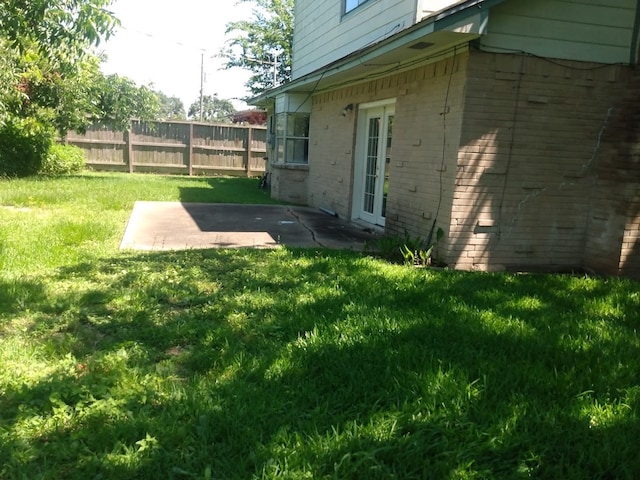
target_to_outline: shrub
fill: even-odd
[[[50,127],[33,118],[23,118],[9,117],[4,122],[0,122],[0,176],[21,177],[37,174],[41,167],[53,142],[54,132]]]
[[[71,145],[53,144],[50,148],[48,153],[40,169],[39,173],[46,175],[61,175],[77,173],[83,170],[85,166],[85,156],[84,152],[81,148]]]

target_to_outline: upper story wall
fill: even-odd
[[[483,50],[499,52],[524,52],[543,57],[603,63],[636,63],[638,50],[634,36],[634,24],[636,17],[637,0],[507,0],[489,9],[487,34],[480,39]],[[296,0],[296,27],[294,35],[293,64],[292,79],[297,79],[354,52],[398,33],[440,10],[464,2],[460,0],[368,0],[348,13],[343,13],[344,0]]]
[[[449,0],[418,0],[417,5],[417,20],[419,21],[424,18],[433,14],[456,3],[459,3],[460,0],[455,1]]]
[[[346,14],[343,14],[344,0],[296,0],[292,76],[294,80],[348,55],[353,52],[387,38],[412,25],[429,14],[453,4],[460,0],[369,0]]]
[[[481,39],[483,49],[496,52],[520,51],[543,57],[605,63],[629,63],[632,47],[632,41],[637,0],[510,0],[492,8],[489,17],[488,34]]]

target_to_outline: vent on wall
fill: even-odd
[[[434,45],[434,43],[427,42],[423,41],[421,41],[409,46],[409,48],[417,50],[420,50],[425,49]]]

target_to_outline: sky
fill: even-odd
[[[204,95],[216,95],[222,99],[231,100],[237,109],[248,108],[240,99],[250,95],[244,85],[251,73],[238,68],[223,71],[223,59],[216,57],[232,36],[225,35],[226,23],[251,18],[251,2],[240,3],[236,0],[115,0],[109,8],[121,22],[121,26],[107,42],[101,44],[99,49],[108,56],[101,69],[106,74],[117,74],[131,79],[139,85],[146,85],[169,96],[181,98],[186,111],[194,101],[199,100],[201,84],[201,65],[204,65],[205,79],[203,86]]]

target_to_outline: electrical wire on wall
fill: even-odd
[[[511,133],[509,143],[507,159],[503,183],[498,208],[498,239],[501,238],[504,202],[513,155],[516,135],[516,129],[518,120],[520,99],[523,79],[525,72],[525,64],[526,56],[522,54],[518,75],[518,79],[516,85],[515,102],[512,119]]]
[[[312,89],[305,98],[303,102],[300,103],[293,113],[297,113],[302,106],[316,93],[319,84],[328,70],[329,69],[327,69],[323,71],[318,79],[315,83]]]
[[[438,202],[432,225],[427,238],[427,245],[431,245],[443,199],[444,191],[444,186],[443,177],[446,158],[447,134],[447,118],[449,106],[449,99],[454,70],[455,70],[457,57],[457,47],[454,47],[451,69],[450,69],[443,109],[441,114],[443,118],[443,133],[442,150],[441,163],[439,171],[439,191]]]
[[[526,58],[530,57],[547,63],[574,71],[587,72],[626,65],[622,63],[610,64],[599,64],[591,66],[579,66],[548,58],[520,50],[516,50],[504,48],[498,48],[490,47],[501,52],[520,55],[521,59],[517,82],[515,86],[516,91],[511,126],[511,132],[508,149],[504,179],[498,205],[498,230],[497,234],[499,239],[504,233],[504,205],[509,176],[512,164],[518,123],[520,115],[520,105],[522,86],[525,74]],[[524,205],[532,198],[536,197],[548,189],[546,188],[527,195],[518,205],[517,211],[515,215],[508,226],[510,232]],[[566,187],[567,182],[563,182],[557,187],[560,188]],[[609,111],[604,125],[606,126],[611,112]],[[595,149],[599,148],[599,143],[600,139],[598,137],[598,145]],[[583,174],[586,167],[583,166]]]
[[[517,54],[532,57],[546,62],[550,64],[570,69],[576,71],[594,71],[608,68],[616,65],[621,66],[625,66],[629,64],[619,62],[610,64],[600,64],[582,67],[574,65],[566,64],[559,60],[545,57],[529,52],[521,50],[511,49],[503,47],[485,46],[485,50],[480,50],[489,53],[500,53]]]

